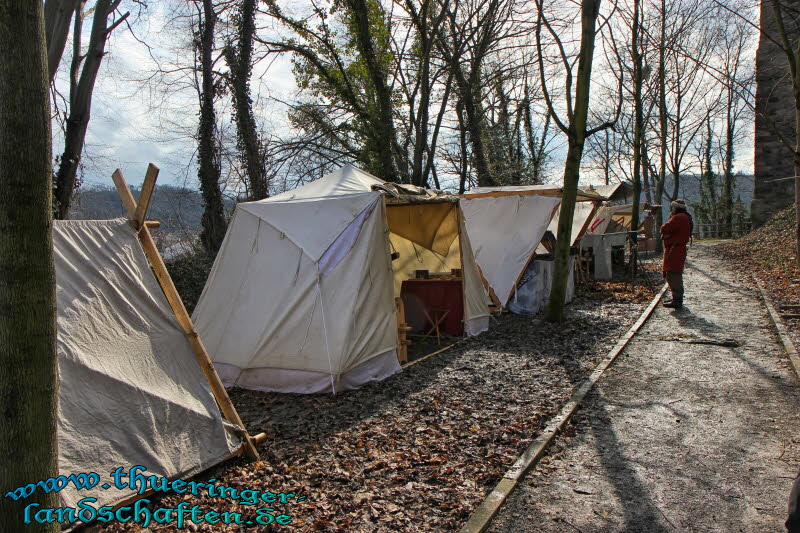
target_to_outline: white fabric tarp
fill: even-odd
[[[588,222],[594,211],[594,204],[591,202],[577,202],[575,205],[571,234],[571,246],[575,246],[580,237],[583,235],[584,231],[588,226]],[[547,229],[552,232],[555,237],[558,238],[558,226],[560,215],[560,210],[559,208],[551,221]]]
[[[536,259],[529,264],[519,283],[515,292],[508,304],[508,310],[516,314],[531,316],[538,314],[544,310],[549,300],[552,287],[552,280],[555,261]],[[571,302],[574,298],[575,291],[574,274],[574,256],[570,256],[569,273],[565,303]]]
[[[53,230],[57,299],[57,345],[60,386],[58,428],[59,471],[63,475],[96,472],[105,480],[117,467],[145,466],[149,473],[173,478],[191,476],[229,457],[240,444],[239,432],[223,419],[187,338],[172,311],[151,269],[133,229],[125,218],[107,221],[55,221]],[[70,485],[60,493],[64,505],[72,506],[83,497],[97,497],[96,507],[115,503],[133,494],[132,490],[102,489],[99,485],[94,489],[77,491]]]
[[[238,205],[205,287],[192,317],[225,384],[260,390],[307,393],[333,392],[355,388],[401,371],[396,358],[397,336],[394,272],[390,254],[388,218],[382,181],[349,165],[305,186],[267,199]],[[483,290],[471,253],[464,253],[465,287],[465,321],[489,316],[481,293],[471,294]],[[436,242],[446,252],[457,234],[437,228],[418,234],[409,226],[403,232],[424,241]],[[456,203],[434,202],[429,204],[436,213]],[[443,211],[438,220],[451,218]]]
[[[631,230],[630,226],[632,222],[632,204],[620,204],[600,207],[586,230],[586,235],[596,235],[600,234],[621,232]],[[644,220],[644,210],[640,208],[640,214],[639,218],[640,222]]]
[[[502,306],[506,305],[516,283],[542,238],[553,215],[554,208],[560,204],[560,198],[535,195],[522,195],[518,196],[484,197],[461,200],[461,206],[474,255],[484,277],[498,298]]]

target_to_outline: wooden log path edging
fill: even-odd
[[[506,499],[526,473],[539,462],[547,448],[574,413],[577,408],[605,371],[614,361],[654,311],[667,289],[666,283],[638,319],[597,366],[589,377],[575,392],[556,417],[551,420],[542,432],[520,456],[479,506],[471,515],[460,531],[464,533],[481,533],[487,530],[492,520],[498,512]]]
[[[781,317],[777,312],[771,298],[768,294],[759,280],[754,275],[753,278],[760,292],[763,301],[770,317],[777,331],[780,340],[784,348],[796,374],[800,379],[800,359],[796,348]]]

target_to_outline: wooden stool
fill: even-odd
[[[440,326],[448,315],[450,311],[449,309],[444,309],[434,308],[429,310],[432,312],[429,314],[427,309],[423,310],[426,317],[433,326],[422,336],[426,337],[430,336],[435,331],[437,338],[437,344],[441,343],[440,339],[441,335],[440,330]]]
[[[579,281],[588,281],[590,277],[590,259],[581,254],[577,256],[576,255],[577,277]]]
[[[407,334],[412,328],[405,321],[405,311],[403,302],[401,298],[395,298],[398,334],[398,361],[401,363],[408,363],[408,347],[411,343],[411,341],[407,339]]]

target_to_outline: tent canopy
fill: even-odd
[[[57,347],[60,384],[58,430],[59,469],[62,474],[89,472],[108,473],[120,466],[144,465],[150,473],[171,478],[191,476],[231,456],[242,443],[242,428],[236,429],[223,418],[185,334],[169,306],[128,219],[101,221],[54,221],[53,234],[57,298]],[[87,495],[98,498],[97,506],[113,505],[133,495],[132,490],[98,489],[77,491],[71,485],[60,492],[63,504],[71,506]]]
[[[575,246],[577,242],[584,234],[587,230],[589,223],[595,211],[595,204],[587,202],[580,202],[575,204],[571,234],[571,246]],[[558,237],[558,226],[560,215],[558,210],[550,223],[547,229],[552,232],[554,236]]]
[[[598,209],[589,226],[585,234],[602,234],[630,231],[633,217],[633,204],[625,204],[623,205],[616,205],[604,206]],[[646,217],[642,216],[645,212],[644,206],[641,206],[639,220],[643,222]]]
[[[482,196],[491,196],[518,195],[521,193],[556,197],[560,198],[563,197],[563,188],[555,185],[547,184],[539,185],[499,186],[476,187],[461,196],[474,198]],[[581,202],[590,201],[603,201],[608,198],[594,190],[584,190],[578,189],[577,194],[577,201]]]
[[[540,195],[505,195],[498,197],[487,196],[462,200],[461,204],[466,222],[466,226],[477,262],[487,283],[493,290],[501,306],[505,306],[519,278],[532,257],[537,246],[541,240],[556,209],[560,204],[560,198]]]

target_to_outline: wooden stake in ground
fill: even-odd
[[[42,1],[4,0],[0,3],[0,117],[0,414],[0,532],[22,531],[24,507],[34,503],[46,508],[58,507],[58,493],[37,490],[27,498],[15,501],[5,496],[5,492],[58,475],[58,462],[56,425],[58,389],[57,376],[55,279],[51,229],[52,225],[51,146],[47,59]],[[24,531],[57,532],[59,523],[30,524]]]
[[[244,429],[244,451],[251,460],[259,460],[259,455],[254,445],[264,439],[263,434],[254,437],[250,437],[234,406],[230,400],[203,344],[161,258],[145,220],[147,209],[154,190],[159,169],[151,163],[147,170],[138,205],[133,197],[121,171],[117,168],[112,177],[115,185],[149,262],[174,313],[190,342],[199,365],[209,384],[221,411],[227,420]]]

